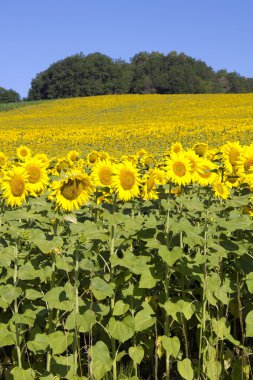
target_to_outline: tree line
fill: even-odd
[[[35,100],[77,97],[111,94],[153,94],[218,93],[238,93],[253,92],[253,78],[246,78],[235,72],[229,72],[224,69],[216,72],[203,61],[195,59],[185,54],[173,51],[166,55],[158,52],[140,52],[131,59],[129,63],[121,59],[115,59],[100,53],[93,53],[86,56],[82,53],[71,56],[50,65],[48,69],[37,74],[33,80],[26,100]]]

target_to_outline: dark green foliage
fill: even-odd
[[[8,90],[2,87],[0,87],[0,103],[13,103],[20,102],[20,95],[15,91],[11,89]]]
[[[204,62],[190,57],[183,53],[173,51],[167,55],[157,52],[141,52],[135,55],[129,63],[119,59],[115,60],[100,53],[94,53],[86,56],[81,53],[68,57],[53,64],[46,70],[38,74],[32,81],[27,100],[53,99],[60,98],[89,96],[111,94],[124,94],[133,93],[148,94],[152,93],[163,94],[194,93],[232,93],[253,92],[253,78],[245,78],[235,72],[229,73],[225,70],[215,71]]]

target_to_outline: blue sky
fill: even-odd
[[[120,58],[128,60],[140,51],[157,51],[167,54],[173,50],[186,53],[194,58],[203,60],[210,66],[217,70],[224,68],[230,71],[235,71],[244,76],[253,77],[253,21],[253,0],[0,0],[0,86],[13,89],[20,93],[22,97],[27,96],[31,81],[37,73],[43,71],[51,64],[70,55],[82,52],[86,55],[95,52],[100,52],[114,58]]]

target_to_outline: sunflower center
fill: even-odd
[[[232,166],[235,166],[236,165],[236,161],[238,158],[240,154],[239,151],[234,149],[235,150],[231,150],[229,154],[229,161]]]
[[[110,168],[106,167],[103,167],[99,172],[99,179],[102,184],[106,186],[110,185],[111,183],[111,172]]]
[[[96,162],[98,158],[98,154],[96,153],[92,153],[89,157],[90,164],[91,163],[95,163]]]
[[[181,177],[185,175],[186,173],[186,168],[184,164],[185,163],[179,162],[175,162],[173,165],[173,171],[176,176]]]
[[[135,177],[133,173],[129,170],[122,170],[120,174],[120,180],[121,186],[122,186],[124,190],[128,190],[132,189],[133,186],[135,182]]]
[[[205,145],[200,144],[195,147],[195,152],[198,156],[203,157],[205,153],[207,148],[206,145]]]
[[[15,176],[10,182],[10,188],[13,196],[19,197],[24,193],[25,187],[25,183],[23,179],[23,178]]]
[[[64,184],[61,188],[61,193],[65,199],[70,200],[70,201],[76,199],[81,194],[83,186],[82,187],[82,182],[78,180],[68,180],[68,182]]]
[[[152,166],[154,163],[154,159],[151,157],[147,157],[144,162],[144,165],[147,166]]]
[[[66,172],[70,167],[69,163],[66,161],[61,161],[57,167],[57,172],[60,173],[62,171]]]
[[[29,182],[34,183],[36,183],[40,181],[41,176],[41,172],[39,167],[35,166],[31,166],[28,170],[29,178]]]
[[[28,153],[27,149],[23,148],[20,150],[20,155],[24,157],[25,157],[29,154]]]

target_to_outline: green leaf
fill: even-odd
[[[30,368],[25,370],[18,367],[14,367],[11,371],[8,380],[34,380],[36,377],[35,372]]]
[[[131,358],[135,363],[140,364],[144,356],[144,351],[142,346],[131,346],[128,351]]]
[[[251,273],[247,274],[246,278],[246,282],[248,289],[250,293],[253,293],[253,272],[249,272]]]
[[[107,372],[111,370],[113,361],[110,356],[108,348],[104,342],[100,341],[97,342],[97,343],[88,350],[88,354],[91,358],[91,371],[96,380],[99,380],[103,378],[106,373]]]
[[[69,380],[73,380],[75,379],[74,372],[73,359],[73,355],[69,355],[59,356],[56,355],[51,358],[51,369],[52,373],[53,373],[61,378],[67,379]]]
[[[7,285],[1,285],[0,288],[0,296],[5,303],[7,303],[7,305],[9,305],[16,299],[21,295],[22,291],[23,290],[19,287],[14,287],[16,286],[9,284],[5,284]]]
[[[49,308],[53,309],[54,308],[66,311],[70,311],[74,308],[74,304],[73,300],[70,301],[66,292],[66,289],[63,287],[55,287],[48,291],[44,297],[43,298],[44,301],[48,302]]]
[[[245,321],[246,321],[246,336],[249,337],[253,337],[253,310],[251,311],[247,314]]]
[[[164,307],[168,315],[172,316],[172,318],[181,323],[181,319],[180,314],[183,314],[186,319],[189,320],[192,316],[194,314],[195,310],[194,303],[185,301],[181,299],[180,300],[176,302],[172,302],[171,300],[167,300],[165,304],[163,305],[161,304],[162,307]]]
[[[73,336],[69,334],[65,334],[61,331],[56,331],[48,335],[49,341],[49,343],[54,355],[59,354],[60,354],[66,351],[68,346],[73,343]]]
[[[0,347],[4,347],[6,346],[15,344],[15,333],[10,331],[8,328],[8,326],[6,324],[0,323],[0,338],[1,336],[0,343]]]
[[[159,256],[162,258],[165,263],[172,267],[176,261],[182,257],[183,257],[184,254],[182,248],[178,247],[174,247],[172,250],[168,250],[167,246],[164,245],[160,247],[158,251]]]
[[[113,315],[118,316],[125,314],[128,310],[129,309],[129,305],[124,303],[122,300],[120,300],[115,303],[113,311]]]
[[[91,281],[90,288],[97,300],[102,300],[106,298],[107,297],[112,297],[114,293],[113,290],[115,286],[115,284],[109,284],[102,279],[98,277],[94,277]]]
[[[211,360],[206,362],[206,367],[208,378],[208,379],[213,380],[221,379],[220,378],[220,374],[221,374],[222,367],[220,362],[215,360]]]
[[[32,341],[28,341],[27,346],[29,350],[35,353],[35,354],[40,352],[41,353],[49,350],[49,336],[41,333],[37,333]]]
[[[156,320],[156,317],[152,317],[149,311],[145,308],[137,313],[134,318],[135,324],[135,330],[137,331],[141,331],[145,330],[155,324]]]
[[[183,359],[185,360],[179,361],[177,362],[177,366],[179,374],[186,380],[193,380],[194,376],[194,374],[191,361],[187,358]]]
[[[212,326],[214,331],[218,338],[220,338],[222,341],[224,338],[228,340],[232,343],[239,346],[240,342],[234,339],[230,333],[230,327],[228,322],[225,317],[223,317],[218,320],[214,318],[212,320]]]
[[[180,342],[177,336],[172,337],[162,336],[162,344],[167,353],[175,358],[177,358],[180,351]]]
[[[154,288],[157,282],[157,281],[153,276],[149,268],[147,268],[142,272],[141,277],[139,283],[139,288],[144,288],[149,289]]]
[[[135,325],[133,317],[129,316],[127,316],[121,321],[115,319],[115,318],[111,317],[109,321],[108,327],[108,331],[112,337],[116,339],[121,342],[125,342],[133,336],[135,332]]]
[[[79,312],[80,313],[75,315],[75,310],[74,310],[68,315],[64,328],[67,330],[74,330],[76,326],[78,327],[79,331],[84,333],[90,331],[92,327],[96,322],[96,317],[95,313],[91,310],[87,310],[84,312],[79,311]]]
[[[35,300],[43,297],[43,294],[40,292],[36,290],[32,289],[27,289],[26,292],[26,298],[30,300]]]

